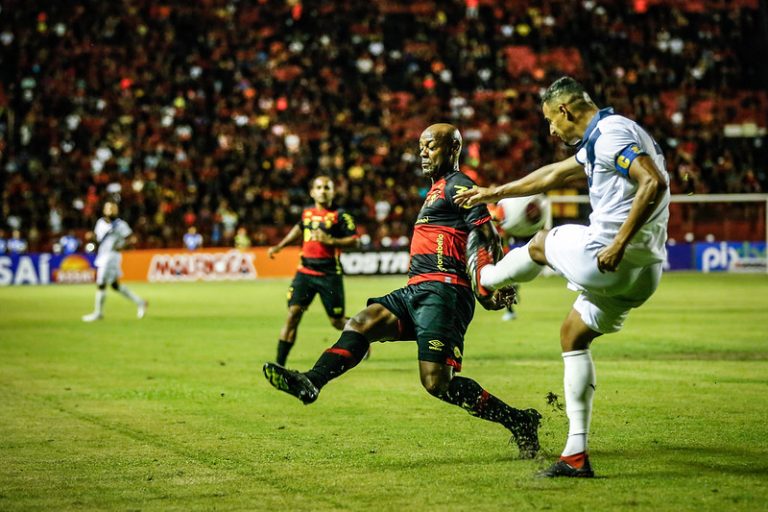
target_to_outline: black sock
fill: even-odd
[[[329,381],[339,376],[359,363],[367,352],[370,345],[364,335],[354,331],[343,331],[338,341],[323,353],[313,367],[305,374],[314,385],[321,389]]]
[[[461,407],[474,416],[490,421],[500,423],[508,428],[512,428],[523,416],[521,411],[508,405],[482,388],[478,383],[471,379],[463,377],[455,376],[450,382],[448,391],[441,399],[447,402]]]
[[[293,347],[294,343],[283,340],[279,340],[277,350],[277,354],[276,363],[282,366],[285,366],[288,356],[290,352]]]

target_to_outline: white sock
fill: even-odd
[[[103,306],[106,298],[106,291],[104,290],[98,289],[95,296],[95,302],[94,311],[97,315],[101,315],[103,310]]]
[[[524,246],[516,248],[507,253],[499,262],[494,265],[487,265],[481,268],[480,273],[480,284],[484,287],[490,289],[495,289],[518,282],[524,282],[532,280],[541,273],[545,266],[537,263],[530,257],[529,250],[529,243]]]
[[[589,350],[563,352],[564,368],[564,392],[566,404],[566,411],[569,421],[569,430],[568,439],[562,455],[566,456],[586,452],[593,399],[596,381],[594,364]]]
[[[118,290],[121,294],[131,300],[137,305],[141,305],[144,301],[139,297],[129,290],[128,288],[121,284]]]

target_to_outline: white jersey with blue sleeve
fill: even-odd
[[[120,251],[124,246],[128,237],[133,233],[129,225],[121,219],[115,219],[111,221],[103,217],[98,220],[94,230],[95,237],[99,245],[97,255],[95,262],[95,267],[101,267],[113,264],[119,264],[121,258]]]
[[[615,114],[610,107],[599,111],[590,122],[576,153],[576,160],[584,167],[589,183],[589,194],[592,211],[590,218],[590,234],[594,240],[604,245],[610,244],[627,218],[639,186],[629,177],[629,168],[636,157],[643,155],[649,156],[669,184],[669,179],[662,150],[652,137],[637,123],[625,117]],[[667,225],[669,216],[668,207],[670,196],[668,189],[649,218],[629,243],[624,258],[633,265],[646,265],[665,260],[666,252]]]

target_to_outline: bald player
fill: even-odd
[[[456,374],[461,370],[465,333],[474,313],[475,297],[487,309],[500,309],[514,297],[507,291],[488,292],[478,284],[478,270],[481,265],[498,261],[501,256],[501,242],[492,224],[488,209],[484,204],[469,208],[461,207],[454,202],[453,194],[474,187],[473,181],[459,170],[459,158],[462,142],[459,131],[450,124],[435,124],[424,130],[419,140],[422,172],[433,183],[416,221],[410,250],[411,260],[407,285],[382,297],[369,299],[365,308],[349,320],[336,344],[325,351],[309,371],[302,373],[271,363],[264,364],[264,373],[270,384],[308,404],[314,402],[325,385],[360,363],[372,342],[416,341],[418,348],[418,368],[422,385],[429,394],[447,403],[464,408],[473,416],[499,423],[511,432],[523,458],[533,458],[539,449],[538,428],[541,415],[533,409],[522,410],[511,407],[484,389],[474,380]]]

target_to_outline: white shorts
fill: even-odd
[[[111,258],[104,264],[97,267],[96,278],[96,284],[99,286],[106,285],[110,285],[116,281],[122,276],[121,267],[121,260],[118,258]]]
[[[545,254],[550,266],[561,273],[569,282],[568,288],[581,292],[574,304],[574,308],[588,327],[599,333],[619,332],[630,309],[640,306],[653,294],[659,284],[662,272],[662,263],[658,262],[645,266],[634,266],[624,259],[615,272],[600,272],[597,266],[597,254],[604,247],[603,243],[595,241],[590,235],[588,227],[579,225],[565,225],[554,228],[548,233],[545,243]]]

